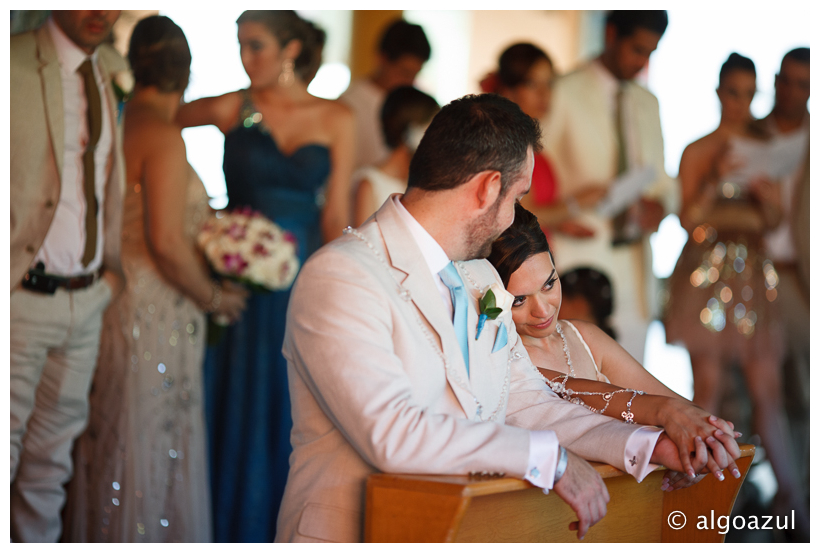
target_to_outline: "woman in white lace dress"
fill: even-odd
[[[139,22],[132,35],[129,57],[137,85],[125,110],[124,147],[128,184],[123,205],[122,262],[126,278],[126,289],[109,308],[105,316],[99,360],[90,397],[89,427],[75,445],[76,473],[69,495],[65,539],[69,541],[148,542],[207,542],[212,538],[201,376],[206,327],[205,312],[214,312],[235,320],[244,307],[245,293],[211,281],[206,263],[195,246],[195,237],[210,213],[205,189],[186,159],[185,146],[174,118],[188,80],[191,56],[183,31],[167,17],[153,16]]]

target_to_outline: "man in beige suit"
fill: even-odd
[[[633,80],[646,65],[650,55],[656,48],[667,26],[666,11],[631,11],[615,10],[607,17],[604,51],[599,57],[557,81],[554,89],[552,110],[544,129],[544,146],[554,164],[561,194],[568,197],[585,187],[593,185],[610,187],[617,176],[644,169],[655,173],[640,199],[619,216],[603,216],[594,209],[580,210],[578,222],[594,230],[595,234],[592,238],[576,238],[557,233],[551,239],[559,275],[577,267],[587,266],[600,270],[611,278],[614,291],[613,322],[619,343],[640,362],[643,358],[647,330],[653,311],[658,288],[652,272],[651,250],[648,238],[666,214],[677,211],[679,196],[677,185],[665,172],[663,146],[658,103],[655,96]]]
[[[15,541],[58,541],[61,532],[60,511],[64,502],[63,486],[72,475],[71,446],[86,424],[89,388],[99,346],[102,313],[122,278],[119,257],[121,203],[124,175],[121,139],[117,123],[117,103],[111,88],[110,62],[118,57],[113,48],[102,45],[120,11],[55,11],[42,28],[11,37],[10,101],[11,105],[11,180],[10,421],[11,538]]]
[[[375,472],[462,474],[487,471],[523,478],[546,490],[552,489],[579,514],[578,537],[605,514],[608,495],[600,478],[583,459],[607,462],[642,480],[655,461],[680,467],[677,449],[659,429],[626,424],[557,398],[532,363],[515,330],[510,309],[513,300],[486,259],[492,242],[513,222],[514,204],[528,191],[540,133],[539,125],[511,102],[496,95],[462,97],[443,108],[430,125],[411,163],[407,194],[391,196],[374,216],[361,226],[322,248],[304,265],[292,292],[284,345],[294,420],[290,471],[278,521],[277,541],[361,541],[366,477]],[[503,312],[478,332],[478,302],[492,288]]]

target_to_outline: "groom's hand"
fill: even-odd
[[[705,448],[703,448],[703,456],[696,456],[692,461],[692,467],[685,470],[682,464],[678,448],[673,441],[666,433],[662,433],[657,441],[650,459],[650,463],[660,464],[674,471],[683,472],[688,474],[692,479],[705,466],[706,462]],[[695,439],[696,445],[696,449],[704,444],[698,435]]]
[[[583,538],[589,528],[603,518],[606,513],[606,505],[610,498],[606,487],[600,475],[588,462],[567,450],[568,462],[564,475],[554,487],[554,491],[571,507],[578,516],[579,520],[570,524],[570,530],[577,530],[577,536],[579,540]]]

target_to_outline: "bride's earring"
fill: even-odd
[[[295,80],[294,67],[294,61],[291,59],[286,59],[283,63],[282,67],[282,71],[278,78],[278,82],[280,86],[286,87],[290,87]]]

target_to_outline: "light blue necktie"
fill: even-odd
[[[457,338],[461,349],[468,375],[469,377],[469,362],[468,319],[469,297],[462,280],[457,270],[451,261],[443,270],[438,273],[444,283],[450,291],[453,307],[453,323]]]

